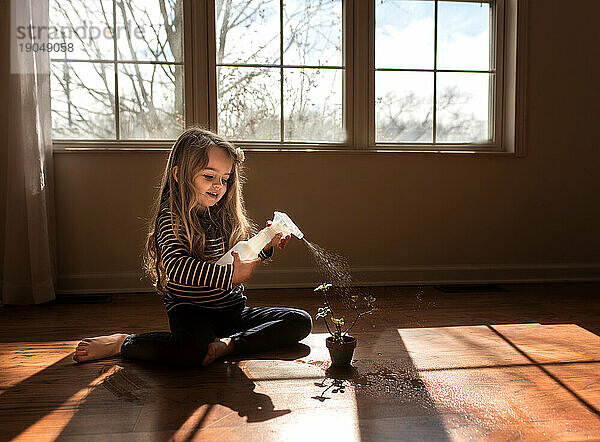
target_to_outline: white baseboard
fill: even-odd
[[[600,263],[562,263],[557,264],[490,265],[424,266],[389,267],[357,267],[350,269],[357,286],[392,286],[415,285],[451,284],[567,282],[600,281]],[[59,276],[59,287],[58,294],[81,293],[124,293],[151,292],[153,289],[148,279],[139,272],[117,272],[113,273],[94,273],[63,275]],[[275,269],[267,266],[257,270],[251,282],[244,285],[248,288],[292,288],[313,287],[324,280],[313,268]]]

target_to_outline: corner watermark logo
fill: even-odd
[[[40,0],[11,0],[11,32],[10,36],[11,68],[11,73],[20,74],[30,73],[47,74],[50,70],[49,59],[61,59],[65,60],[74,59],[90,59],[84,48],[85,44],[103,39],[111,44],[123,34],[128,39],[143,39],[144,35],[143,30],[137,26],[132,26],[130,21],[123,25],[111,26],[97,23],[93,23],[83,20],[75,26],[59,26],[49,23],[49,9],[43,7],[44,2]],[[38,57],[44,53],[48,53],[49,57]]]

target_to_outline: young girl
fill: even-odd
[[[239,355],[271,349],[296,343],[310,333],[312,326],[311,316],[303,310],[289,308],[259,308],[246,306],[243,283],[250,279],[256,266],[273,255],[273,247],[284,249],[289,239],[279,234],[262,250],[257,259],[243,262],[234,251],[234,264],[221,266],[214,263],[237,242],[251,236],[251,225],[244,208],[242,193],[244,152],[211,132],[197,128],[185,130],[172,147],[154,207],[144,252],[144,267],[158,293],[163,295],[171,332],[151,332],[139,334],[115,334],[84,339],[78,343],[73,358],[77,363],[121,354],[124,359],[151,361],[179,366],[208,365],[216,359],[232,353]]]

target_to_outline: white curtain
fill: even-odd
[[[51,139],[51,128],[49,54],[44,51],[20,51],[18,43],[33,42],[29,39],[15,41],[17,33],[15,26],[30,25],[36,28],[48,25],[48,0],[11,0],[11,71],[9,83],[9,99],[7,104],[9,116],[6,179],[6,212],[4,234],[3,264],[1,302],[5,304],[37,304],[55,299],[56,277],[56,251],[53,188],[53,163]]]

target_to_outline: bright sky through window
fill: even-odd
[[[415,0],[378,0],[376,4],[376,74],[375,78],[376,96],[376,141],[381,142],[424,143],[485,143],[491,140],[489,106],[493,91],[490,61],[490,3],[485,3],[437,1],[437,28],[436,23],[436,2]]]

